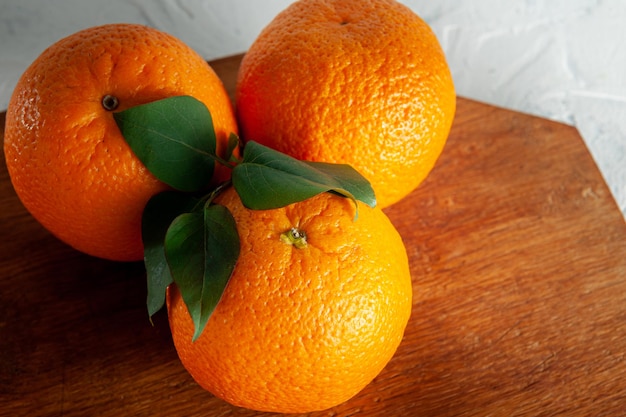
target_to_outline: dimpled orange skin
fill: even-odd
[[[261,33],[244,56],[238,76],[236,95],[236,110],[242,137],[246,140],[254,140],[300,159],[350,164],[368,179],[375,189],[379,205],[384,208],[402,199],[420,184],[430,172],[443,149],[450,130],[456,107],[456,97],[451,76],[445,57],[435,36],[427,24],[405,6],[392,0],[302,0],[294,3],[277,16]]]
[[[354,221],[355,206],[351,201],[331,194],[325,194],[277,210],[255,211],[245,209],[232,188],[218,198],[218,202],[232,210],[241,240],[241,255],[223,296],[199,338],[192,344],[193,324],[179,292],[171,285],[167,299],[171,332],[178,354],[184,366],[202,387],[234,405],[262,411],[296,413],[326,409],[344,402],[359,392],[385,367],[400,343],[412,309],[412,286],[406,252],[399,234],[382,211],[360,204],[358,219]],[[307,236],[307,246],[301,249],[280,240],[280,234],[295,226]]]
[[[110,24],[80,31],[53,44],[34,61],[19,80],[7,110],[4,148],[8,170],[14,187],[23,204],[40,223],[60,239],[77,249],[90,255],[118,261],[142,260],[141,223],[142,210],[149,198],[167,187],[156,179],[134,155],[124,140],[113,118],[113,113],[102,106],[102,97],[108,94],[119,98],[118,112],[133,106],[176,95],[191,95],[203,102],[211,111],[218,139],[218,152],[224,149],[229,134],[237,130],[233,109],[222,83],[206,62],[195,52],[179,40],[165,33],[144,26],[127,24]],[[219,174],[222,178],[230,172],[224,171]]]

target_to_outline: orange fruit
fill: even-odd
[[[432,169],[446,142],[455,112],[456,97],[450,71],[439,43],[428,25],[407,7],[393,0],[299,0],[283,10],[260,34],[243,58],[237,81],[236,110],[242,138],[257,141],[299,159],[350,164],[371,182],[382,208],[397,202],[418,186]]]
[[[144,26],[128,24],[110,24],[80,31],[53,44],[34,61],[21,77],[10,100],[6,117],[4,150],[11,180],[16,192],[26,208],[48,230],[71,246],[88,254],[113,260],[128,261],[142,259],[141,224],[142,211],[149,198],[167,187],[155,178],[135,156],[121,135],[110,109],[117,103],[116,111],[175,95],[191,95],[204,103],[211,111],[218,139],[218,152],[225,148],[229,133],[237,131],[233,109],[222,83],[207,63],[195,52],[179,40],[165,33]]]
[[[223,295],[201,335],[193,342],[194,325],[176,286],[170,286],[167,299],[170,327],[176,349],[183,365],[202,387],[234,405],[262,411],[296,413],[325,409],[344,402],[356,394],[381,372],[395,352],[402,338],[412,307],[412,286],[406,252],[400,236],[382,210],[359,203],[358,219],[354,220],[355,206],[350,200],[327,193],[279,209],[267,210],[251,210],[244,208],[235,190],[230,188],[217,198],[217,202],[227,207],[233,214],[241,241],[240,257]],[[306,236],[306,245],[299,247],[283,237],[293,228]]]

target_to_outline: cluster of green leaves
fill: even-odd
[[[177,96],[134,107],[114,114],[115,120],[131,149],[153,175],[173,189],[154,196],[145,207],[142,228],[148,293],[147,305],[150,318],[163,307],[167,287],[173,283],[177,286],[193,320],[195,327],[194,340],[200,335],[221,297],[239,257],[240,243],[235,220],[227,208],[214,203],[214,197],[226,187],[233,186],[246,207],[259,210],[278,208],[307,199],[323,192],[330,192],[373,207],[377,203],[370,183],[349,165],[307,162],[298,160],[253,141],[242,145],[236,135],[231,135],[226,155],[219,156],[216,151],[216,136],[210,112],[203,103],[189,96]],[[212,189],[206,189],[211,182],[216,162],[232,168],[231,180]],[[234,156],[234,149],[244,146],[241,159]]]

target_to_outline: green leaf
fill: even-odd
[[[308,162],[304,162],[335,180],[342,189],[347,190],[353,195],[355,199],[360,201],[371,207],[375,207],[377,203],[374,191],[369,181],[364,178],[360,173],[351,166],[346,164],[338,164],[315,162]]]
[[[135,154],[153,175],[175,189],[189,192],[201,190],[209,184],[214,170],[216,147],[216,137],[210,112],[202,102],[190,96],[176,96],[129,108],[113,115],[123,136]]]
[[[236,160],[234,153],[235,149],[237,149],[240,145],[240,140],[239,138],[236,134],[232,133],[229,135],[227,151],[225,157],[226,161]]]
[[[375,207],[376,203],[374,192],[369,182],[349,165],[307,162],[301,161],[253,141],[245,143],[243,161],[233,169],[232,178],[233,185],[237,191],[244,205],[251,209],[269,209],[281,207],[307,199],[323,192],[332,192],[354,200],[358,200],[370,206]]]
[[[166,234],[165,245],[166,254],[173,278],[189,311],[195,326],[194,341],[199,337],[220,299],[233,271],[239,255],[240,244],[235,221],[228,209],[219,205],[206,205],[202,211],[182,214],[173,221]]]
[[[147,306],[149,318],[162,308],[165,302],[166,289],[173,281],[165,254],[164,242],[167,230],[174,219],[180,214],[191,211],[198,204],[199,200],[188,195],[173,191],[166,191],[153,196],[148,202],[144,210],[142,220],[142,239],[144,247],[144,259],[147,275]]]

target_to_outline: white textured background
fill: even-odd
[[[626,0],[404,0],[403,2],[428,22],[436,33],[446,53],[458,95],[574,125],[582,135],[612,191],[622,211],[626,215]],[[95,25],[114,22],[134,22],[156,27],[180,38],[209,60],[245,51],[268,22],[292,1],[280,0],[0,0],[0,110],[6,109],[9,97],[21,73],[51,43],[78,30]]]

